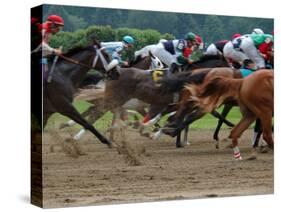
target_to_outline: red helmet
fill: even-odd
[[[200,44],[202,43],[202,38],[200,36],[196,35],[196,39],[195,37],[197,43]]]
[[[232,40],[236,38],[241,36],[241,34],[237,33],[232,35]]]
[[[64,26],[64,22],[63,18],[57,15],[50,15],[49,17],[48,15],[47,21],[52,22],[55,24],[59,25]]]

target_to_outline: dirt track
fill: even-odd
[[[131,153],[125,153],[119,154],[116,148],[110,150],[104,145],[99,143],[91,134],[87,134],[80,142],[80,146],[87,154],[74,159],[62,150],[62,140],[50,133],[45,133],[43,148],[44,207],[60,207],[84,205],[119,203],[199,198],[229,196],[263,194],[273,194],[273,153],[259,154],[257,160],[233,161],[231,149],[215,149],[211,139],[212,131],[191,131],[190,137],[191,145],[185,148],[177,149],[171,137],[164,136],[158,141],[153,141],[140,136],[135,132],[129,129],[126,133],[126,142],[130,147]],[[251,153],[250,143],[251,131],[246,131],[239,143],[242,157],[247,158]],[[70,137],[68,132],[60,132],[60,138]],[[222,138],[226,137],[230,131],[226,130],[221,133]],[[137,160],[132,164],[132,157]]]

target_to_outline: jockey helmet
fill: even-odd
[[[134,38],[128,35],[127,35],[123,37],[123,41],[127,44],[134,44],[135,40],[134,42]]]
[[[241,36],[241,34],[237,33],[232,35],[232,40]]]
[[[47,21],[50,22],[51,22],[57,25],[64,26],[64,22],[63,18],[57,15],[50,15],[49,17],[48,15]]]
[[[188,32],[185,36],[185,40],[196,41],[196,35],[194,33],[190,32]]]
[[[252,33],[257,34],[264,34],[263,30],[259,28],[255,28],[255,30],[254,28]]]
[[[200,44],[202,43],[202,38],[200,36],[196,35],[196,39],[195,37],[197,43]]]

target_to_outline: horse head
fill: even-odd
[[[149,55],[151,59],[151,69],[163,69],[164,67],[164,65],[159,58],[154,55],[153,55],[151,51],[149,51]]]

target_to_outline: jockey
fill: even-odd
[[[41,44],[35,49],[31,52],[37,52],[42,49],[42,53],[43,57],[44,57],[51,54],[57,54],[57,55],[61,54],[61,50],[60,49],[56,49],[49,46],[49,40],[51,37],[53,35],[57,33],[61,30],[64,25],[64,21],[60,16],[56,15],[49,15],[45,23],[41,24],[37,24],[38,27],[37,28],[39,32],[41,32],[42,37]]]
[[[262,54],[260,54],[259,50],[262,45],[273,45],[273,36],[269,34],[249,34],[251,35],[246,35],[236,38],[232,41],[227,43],[224,48],[223,52],[225,57],[241,63],[242,62],[246,59],[250,59],[256,64],[257,68],[264,68],[265,66],[265,59],[264,59]]]
[[[108,64],[108,68],[107,69],[109,70],[116,66],[117,65],[128,66],[128,62],[127,61],[123,61],[121,57],[121,53],[124,51],[126,51],[131,48],[133,47],[135,41],[134,38],[128,35],[124,36],[121,42],[101,42],[101,46],[105,48],[106,52],[111,56],[112,61]]]
[[[42,65],[43,79],[46,79],[48,70],[48,61],[47,56],[50,55],[54,54],[59,55],[62,53],[61,49],[52,48],[49,44],[49,40],[51,36],[59,32],[64,25],[64,21],[61,16],[55,15],[50,15],[49,17],[48,15],[46,22],[42,24],[37,24],[37,27],[38,33],[41,33],[41,39],[40,44],[36,49],[32,50],[32,54],[37,52],[42,51],[42,56],[41,63]]]
[[[196,39],[195,46],[194,44],[192,48],[192,52],[189,56],[188,59],[188,63],[190,63],[190,64],[200,60],[200,59],[203,55],[203,51],[204,45],[201,37],[197,35],[196,34]]]
[[[230,41],[228,40],[222,40],[220,41],[219,41],[215,43],[210,44],[207,49],[205,53],[207,55],[222,55],[223,53],[223,49],[226,43]]]
[[[41,27],[42,33],[42,53],[43,57],[52,54],[57,54],[57,55],[61,54],[61,50],[60,49],[56,49],[49,46],[49,40],[51,37],[53,35],[57,33],[61,30],[64,25],[64,21],[60,16],[56,15],[49,15],[45,23],[43,23]]]
[[[198,44],[200,42],[200,38],[202,42],[202,39],[197,36],[196,35],[192,33],[188,33],[186,36],[186,39],[189,39],[187,44],[183,51],[183,55],[181,55],[185,58],[184,59],[185,62],[181,62],[181,57],[182,56],[178,57],[178,61],[182,64],[186,63],[187,61],[187,57],[188,59],[191,54],[192,54],[194,46]]]
[[[157,57],[165,64],[170,68],[168,72],[169,73],[173,73],[177,67],[177,66],[181,64],[180,60],[184,60],[184,56],[183,55],[186,48],[192,50],[193,45],[195,45],[196,41],[196,36],[194,33],[190,32],[188,33],[187,33],[184,39],[182,39],[170,40],[166,42],[162,42],[158,43],[156,47],[152,53]]]
[[[223,50],[225,46],[229,41],[230,40],[222,40],[220,41],[219,41],[210,45],[207,49],[205,53],[207,55],[223,55]],[[242,35],[238,33],[234,33],[236,34],[233,34],[231,38],[232,38],[232,40],[241,36]]]

